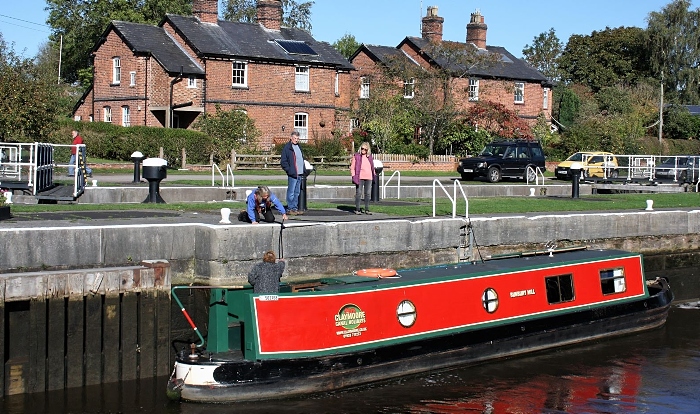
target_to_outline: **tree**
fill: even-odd
[[[14,51],[12,47],[8,46],[0,33],[0,141],[12,140],[17,141],[35,140],[44,142],[53,130],[58,115],[62,114],[63,105],[61,99],[64,95],[62,86],[57,83],[56,70],[50,70],[48,65],[36,65],[33,60],[19,57]]]
[[[229,158],[232,149],[239,152],[244,148],[255,151],[257,140],[261,134],[255,126],[254,122],[244,111],[236,109],[225,111],[217,103],[215,114],[204,114],[196,124],[195,128],[208,135],[212,138],[212,154],[215,161],[221,161]]]
[[[691,1],[685,0],[674,0],[663,8],[661,12],[651,12],[648,17],[647,38],[650,51],[650,62],[656,79],[662,79],[668,101],[684,104],[700,104],[700,46],[697,41],[700,36],[700,9],[690,10]]]
[[[621,27],[613,29],[607,28],[602,31],[595,31],[590,35],[572,35],[569,39],[559,61],[562,80],[566,82],[578,83],[588,86],[594,93],[605,87],[613,86],[619,83],[632,84],[650,76],[644,30],[636,27]]]
[[[525,60],[532,66],[538,70],[550,80],[560,80],[559,65],[558,61],[561,55],[564,45],[557,37],[553,28],[550,28],[549,32],[540,34],[533,39],[532,45],[526,45],[522,52]]]
[[[526,121],[520,118],[515,111],[507,109],[503,104],[487,101],[479,101],[468,109],[466,116],[466,122],[473,126],[483,129],[490,133],[491,135],[506,138],[533,139],[533,135]]]
[[[49,15],[47,21],[52,30],[50,39],[54,42],[56,49],[61,38],[63,43],[62,58],[62,77],[70,83],[85,79],[85,73],[80,77],[79,72],[91,66],[89,59],[91,51],[112,20],[119,20],[140,23],[157,24],[162,20],[166,13],[185,15],[191,14],[191,0],[46,0]]]
[[[351,57],[360,46],[360,45],[352,34],[347,33],[331,45],[337,50],[347,59]]]
[[[311,11],[314,1],[307,1],[299,2],[295,0],[282,0],[283,14],[283,20],[282,24],[288,27],[298,28],[308,32],[312,31],[311,16]],[[225,20],[232,21],[247,22],[251,23],[255,22],[257,0],[224,0],[223,5],[223,16]]]

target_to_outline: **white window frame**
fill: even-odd
[[[525,83],[523,82],[515,82],[514,85],[514,103],[519,104],[525,103],[524,99]]]
[[[245,88],[248,86],[247,83],[248,75],[247,77],[248,67],[248,63],[243,61],[232,61],[232,87]]]
[[[294,114],[294,131],[298,132],[300,136],[299,141],[304,143],[308,142],[308,124],[309,126],[308,117],[309,117],[308,113],[299,112]]]
[[[336,72],[335,75],[334,86],[334,90],[335,96],[340,96],[339,85],[339,79],[340,75],[339,72]]]
[[[468,99],[471,102],[475,102],[479,101],[479,96],[480,80],[477,78],[469,78],[469,82]]]
[[[548,88],[544,88],[543,91],[543,109],[548,109],[549,99],[549,93],[550,89]]]
[[[104,122],[109,123],[113,122],[112,121],[112,111],[110,106],[105,106],[103,109],[103,118]]]
[[[409,99],[413,99],[415,95],[415,78],[409,78],[411,79],[404,80],[404,98]]]
[[[129,86],[131,87],[135,87],[136,85],[136,71],[131,71],[130,73],[129,71],[130,77],[130,82]]]
[[[126,106],[122,106],[122,126],[127,127],[131,126],[130,125],[130,110],[129,106],[124,105]]]
[[[121,80],[121,70],[120,57],[113,57],[113,75],[112,84],[120,84]]]
[[[300,92],[310,92],[310,66],[295,66],[295,91]]]
[[[358,118],[351,118],[350,121],[350,132],[354,131],[355,129],[360,128],[360,122]]]
[[[197,88],[197,78],[193,76],[189,76],[188,79],[187,84],[187,88]]]
[[[369,99],[370,97],[370,81],[369,77],[361,77],[360,94],[360,99]]]

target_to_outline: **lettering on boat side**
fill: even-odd
[[[277,295],[262,295],[257,298],[261,301],[277,301],[279,298],[279,296]]]
[[[362,332],[366,331],[366,327],[361,327],[362,323],[366,323],[366,317],[365,312],[360,309],[357,305],[351,304],[345,304],[334,317],[336,327],[341,327],[345,330],[336,331],[336,334],[345,338],[348,338],[356,336],[360,336]]]
[[[510,297],[512,298],[526,296],[531,295],[535,295],[535,289],[529,289],[525,290],[522,290],[518,291],[510,292]]]

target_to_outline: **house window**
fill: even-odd
[[[404,98],[411,99],[414,97],[414,91],[415,81],[414,77],[404,81]]]
[[[358,128],[360,128],[360,120],[356,118],[352,118],[351,120],[350,118],[350,132]]]
[[[515,82],[514,87],[514,102],[517,103],[524,103],[524,83],[520,82]]]
[[[602,293],[605,295],[624,292],[626,289],[625,273],[623,268],[617,268],[613,269],[600,270],[600,276]]]
[[[120,58],[118,57],[114,57],[113,60],[113,76],[112,83],[115,84],[120,84],[121,76],[121,71]]]
[[[295,91],[309,92],[309,66],[297,66],[295,69]]]
[[[191,76],[188,78],[187,88],[197,88],[197,80],[195,77]]]
[[[339,72],[336,72],[335,77],[334,88],[334,92],[336,96],[338,96],[340,95],[339,90]]]
[[[130,87],[134,87],[136,84],[136,73],[135,71],[131,71],[130,74]]]
[[[546,292],[549,304],[556,304],[564,302],[568,302],[574,300],[573,276],[570,274],[565,275],[555,276],[545,278]]]
[[[294,118],[294,130],[299,133],[300,137],[300,142],[308,142],[308,114],[304,113],[295,113]]]
[[[468,100],[472,102],[478,101],[479,99],[479,79],[470,78],[469,81]]]
[[[104,122],[109,123],[113,122],[112,121],[112,114],[111,107],[109,106],[105,106],[103,109],[104,114],[103,115]]]
[[[548,109],[549,93],[549,88],[544,88],[543,91],[543,109]]]
[[[232,62],[232,87],[247,87],[247,62]]]
[[[130,126],[130,110],[128,106],[123,106],[122,109],[122,126],[126,127]]]
[[[360,98],[363,99],[369,99],[370,95],[370,81],[368,77],[362,77],[361,79]]]

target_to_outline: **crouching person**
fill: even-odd
[[[272,194],[267,186],[260,186],[247,197],[247,209],[239,214],[239,220],[254,224],[257,224],[261,221],[271,223],[276,220],[272,212],[272,205],[282,214],[282,220],[288,220],[284,206],[276,196]]]

